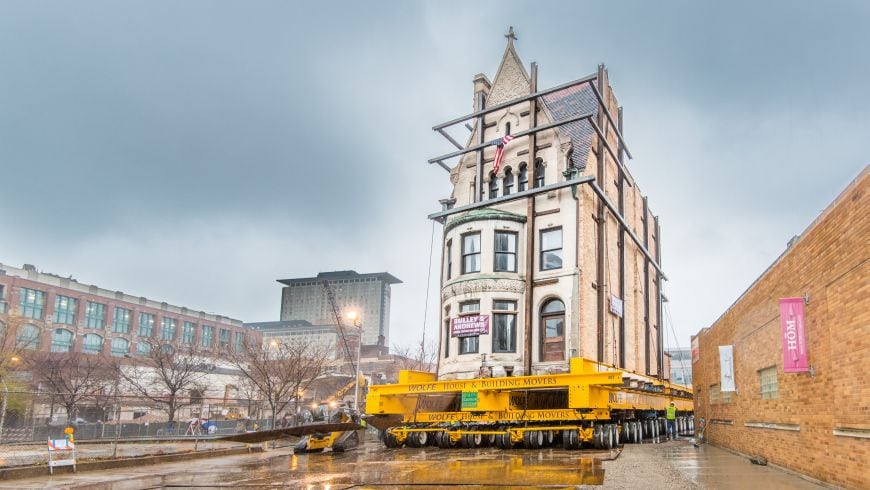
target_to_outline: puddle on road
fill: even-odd
[[[400,450],[376,454],[370,453],[361,458],[357,457],[338,458],[331,454],[291,456],[287,466],[289,474],[285,475],[283,481],[317,486],[355,484],[362,488],[409,485],[507,485],[528,486],[551,485],[556,486],[603,485],[605,472],[600,458],[578,456],[577,452],[545,451],[431,451]]]
[[[568,451],[557,449],[529,450],[518,449],[506,451],[490,448],[476,450],[404,449],[389,449],[369,446],[345,453],[315,453],[265,458],[255,463],[247,462],[236,467],[224,467],[218,472],[192,472],[187,476],[175,475],[169,479],[175,484],[187,485],[246,486],[272,486],[315,489],[358,488],[403,488],[410,485],[421,488],[454,485],[467,485],[485,487],[506,487],[603,485],[605,472],[601,461],[611,459],[615,454],[599,451]]]

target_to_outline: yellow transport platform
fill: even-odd
[[[371,386],[366,401],[369,423],[383,430],[384,443],[389,447],[437,445],[441,447],[476,447],[488,444],[506,448],[521,444],[529,448],[544,447],[558,442],[566,448],[578,448],[585,442],[602,449],[614,447],[621,442],[636,442],[649,437],[657,438],[666,431],[665,412],[672,401],[677,410],[676,431],[684,434],[693,431],[692,392],[690,388],[580,358],[572,358],[569,373],[510,377],[437,381],[434,373],[401,371],[398,384]]]

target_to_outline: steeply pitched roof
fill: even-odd
[[[555,121],[573,116],[591,113],[597,116],[598,110],[597,100],[589,84],[584,84],[571,87],[546,95],[542,97],[546,109]],[[558,130],[563,137],[567,137],[573,144],[572,164],[581,170],[585,168],[595,132],[588,120],[580,120],[560,126]]]

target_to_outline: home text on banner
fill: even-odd
[[[804,372],[809,371],[808,356],[805,334],[804,303],[804,298],[783,298],[779,300],[783,359],[783,371],[787,373]]]
[[[726,345],[724,346],[719,346],[720,360],[720,392],[732,392],[736,391],[734,374],[733,357],[733,345]]]
[[[470,315],[452,319],[451,324],[451,337],[463,337],[484,335],[489,333],[489,315]]]

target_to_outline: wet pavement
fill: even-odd
[[[361,448],[343,453],[320,453],[293,455],[290,448],[281,448],[258,454],[231,456],[134,468],[0,482],[0,488],[87,488],[92,489],[260,487],[321,489],[370,488],[438,488],[453,486],[468,486],[474,488],[595,488],[602,483],[605,488],[822,488],[775,468],[752,465],[746,459],[717,448],[706,446],[694,448],[688,439],[660,444],[627,445],[622,453],[602,451],[569,451],[553,448],[538,450],[499,450],[494,448],[442,450],[435,448],[409,449],[387,449],[375,441],[369,441]]]
[[[761,466],[753,464],[746,458],[717,447],[703,444],[696,448],[691,444],[668,443],[662,447],[664,458],[688,481],[702,488],[717,489],[742,489],[753,488],[776,489],[819,489],[825,487],[778,468],[769,466]]]
[[[76,452],[78,460],[109,459],[114,456],[120,458],[211,450],[246,446],[240,443],[219,441],[197,441],[191,440],[175,442],[134,443],[119,442],[116,453],[112,443],[76,443]],[[27,445],[8,445],[0,446],[0,468],[12,466],[24,466],[45,463],[47,459],[47,444],[29,444]]]

